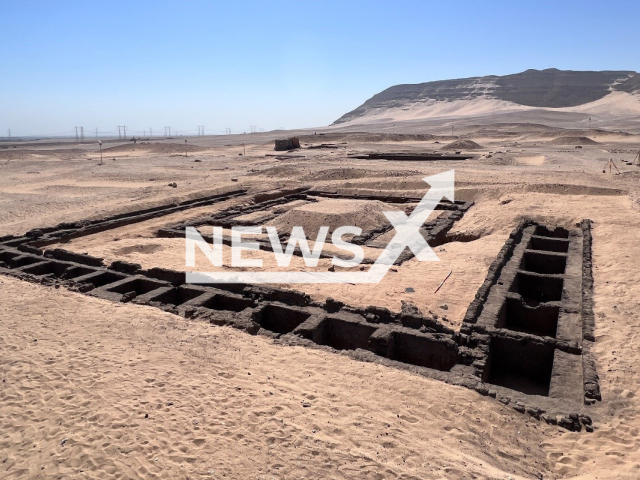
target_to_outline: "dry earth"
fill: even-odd
[[[115,145],[101,165],[94,145],[38,143],[0,150],[0,235],[20,234],[32,228],[113,214],[205,195],[242,186],[253,192],[302,185],[344,192],[369,192],[421,196],[427,189],[422,177],[455,168],[457,198],[477,203],[453,229],[453,241],[437,248],[441,263],[409,261],[374,287],[326,284],[295,286],[320,300],[330,296],[354,305],[378,305],[397,310],[405,299],[457,326],[511,229],[525,216],[570,227],[583,218],[593,219],[596,332],[595,352],[604,401],[593,407],[595,433],[573,433],[524,416],[476,392],[379,365],[354,361],[344,355],[281,345],[269,339],[185,319],[148,307],[114,303],[0,276],[0,478],[550,478],[640,478],[640,421],[639,408],[640,276],[640,210],[637,197],[640,168],[623,164],[640,148],[640,137],[605,132],[565,132],[572,137],[586,136],[599,143],[578,148],[549,143],[565,133],[520,125],[470,128],[465,136],[484,147],[473,152],[478,158],[463,162],[391,162],[347,159],[347,153],[367,151],[435,151],[454,139],[342,134],[303,137],[303,144],[337,142],[336,148],[299,151],[303,158],[272,157],[272,142],[249,143],[243,157],[241,139],[210,137],[195,140],[187,158],[176,146]],[[229,201],[74,240],[64,248],[154,266],[181,267],[185,253],[182,241],[154,237],[157,228],[236,204],[242,200]],[[601,173],[608,157],[613,157],[623,174]],[[449,270],[454,272],[437,294],[432,293]],[[357,207],[331,209],[352,217]]]

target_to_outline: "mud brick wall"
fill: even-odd
[[[242,329],[248,333],[266,335],[281,343],[322,349],[351,357],[357,360],[374,362],[476,390],[480,394],[493,397],[516,410],[572,430],[594,430],[586,408],[600,397],[595,361],[590,353],[593,335],[591,248],[590,221],[583,221],[579,229],[566,230],[548,227],[524,221],[513,232],[490,269],[486,279],[468,310],[462,330],[458,333],[430,318],[410,309],[397,313],[379,307],[355,308],[330,299],[323,303],[314,302],[304,293],[252,285],[186,285],[184,273],[158,268],[144,270],[138,265],[117,260],[107,267],[102,259],[58,249],[42,251],[33,240],[61,238],[87,233],[86,224],[66,225],[22,237],[4,237],[0,243],[0,273],[47,285],[63,285],[76,291],[112,301],[150,305],[178,315]],[[445,204],[450,214],[425,227],[436,239],[459,218],[471,204]],[[140,215],[131,214],[92,225],[98,228],[115,228],[121,221],[144,221],[147,214],[164,214],[170,209],[160,209]],[[266,203],[305,198],[303,193],[294,193],[288,198],[267,198]],[[237,216],[246,210],[238,209],[226,213]]]
[[[573,409],[572,417],[545,415],[545,420],[570,428],[592,430],[591,419],[583,407],[601,399],[595,362],[590,352],[593,327],[590,221],[585,220],[574,229],[555,228],[524,221],[514,230],[491,267],[486,279],[468,310],[461,331],[462,341],[479,352],[473,366],[483,384],[482,388],[501,397],[504,403],[517,405],[518,409],[533,396],[542,398],[534,402],[546,411]]]
[[[45,227],[29,231],[22,237],[15,237],[11,236],[0,239],[0,245],[11,247],[25,246],[40,247],[120,227],[132,224],[197,207],[205,206],[246,194],[246,189],[238,189],[232,191],[178,203],[160,206],[112,216],[97,220],[87,220],[69,223],[65,222],[53,227]]]
[[[523,229],[532,223],[522,220],[517,227],[513,230],[490,267],[487,275],[483,283],[477,292],[474,299],[469,306],[465,315],[461,332],[471,333],[472,325],[476,323],[478,317],[482,312],[483,306],[487,299],[490,290],[496,282],[504,266],[511,258],[514,248],[521,241]]]
[[[252,222],[240,218],[248,214],[267,210],[275,205],[283,205],[298,200],[304,200],[310,202],[316,202],[316,197],[375,200],[391,203],[417,203],[420,198],[411,198],[365,195],[346,195],[317,190],[301,192],[297,190],[293,193],[286,191],[277,196],[275,192],[267,196],[254,197],[255,203],[238,207],[234,207],[212,215],[206,216],[186,222],[178,223],[158,230],[157,236],[164,238],[184,238],[186,226],[196,227],[206,225],[213,225],[225,228],[231,228],[235,226],[261,226],[264,221],[273,218],[275,214],[271,215],[266,218],[261,218],[259,222]],[[420,228],[420,232],[431,247],[439,246],[449,241],[448,234],[455,224],[472,206],[474,202],[451,202],[443,200],[436,206],[436,210],[446,210],[445,214],[427,223]],[[390,230],[393,226],[384,226],[361,234],[361,235],[352,239],[352,243],[383,248],[387,245],[379,245],[376,239]],[[405,249],[393,264],[400,265],[414,257],[413,252]],[[262,250],[269,251],[274,249],[269,241],[255,239]],[[289,237],[288,232],[280,232],[279,236],[280,240],[286,242]],[[223,236],[222,242],[226,245],[232,245],[232,239],[228,236]],[[212,236],[205,233],[200,235],[207,241],[212,242]],[[302,251],[297,245],[293,255],[302,256]],[[320,258],[329,258],[333,256],[322,253]],[[368,258],[363,263],[370,264],[375,261]]]

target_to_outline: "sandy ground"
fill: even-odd
[[[522,215],[569,226],[584,218],[593,219],[596,334],[595,353],[604,401],[592,408],[595,433],[572,433],[523,416],[477,393],[382,366],[358,362],[338,354],[276,344],[272,340],[184,319],[147,307],[115,304],[66,291],[0,277],[0,478],[18,478],[624,478],[640,478],[639,360],[640,262],[640,208],[636,202],[640,169],[620,162],[640,147],[640,138],[600,136],[600,145],[580,149],[547,145],[554,137],[519,130],[517,137],[485,132],[472,139],[485,146],[478,161],[421,163],[349,160],[345,153],[375,149],[422,151],[439,147],[432,142],[348,143],[340,150],[303,150],[304,159],[275,160],[268,144],[249,144],[246,158],[237,155],[239,147],[202,143],[203,150],[181,157],[174,153],[126,151],[99,167],[93,150],[37,156],[16,150],[14,158],[0,158],[0,234],[20,234],[31,228],[141,208],[239,187],[256,191],[301,184],[338,191],[370,191],[420,195],[425,192],[424,176],[455,168],[458,198],[477,202],[453,230],[473,241],[447,243],[438,249],[439,264],[410,261],[372,289],[345,285],[297,286],[319,299],[330,296],[360,305],[376,304],[397,310],[401,300],[410,300],[458,325],[495,255]],[[181,241],[154,238],[157,228],[239,203],[231,201],[72,241],[66,247],[150,265],[183,265]],[[613,155],[623,175],[601,174],[604,161]],[[454,272],[438,295],[431,293],[450,269]],[[403,292],[408,285],[417,289],[413,295]],[[176,180],[178,189],[166,186]]]

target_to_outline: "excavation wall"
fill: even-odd
[[[93,222],[70,224],[31,232],[23,237],[0,238],[0,273],[47,285],[62,285],[85,294],[117,302],[129,302],[154,306],[175,314],[239,328],[252,334],[267,335],[282,343],[323,349],[364,361],[376,362],[472,389],[495,398],[517,410],[573,430],[593,430],[588,407],[601,399],[595,362],[590,353],[594,323],[592,303],[591,239],[590,222],[585,220],[576,229],[564,229],[523,222],[514,230],[491,267],[486,279],[469,308],[461,332],[456,332],[434,320],[408,308],[397,314],[375,306],[358,309],[330,299],[323,303],[314,302],[304,293],[252,285],[186,285],[184,272],[155,268],[143,270],[139,265],[118,261],[107,266],[102,259],[57,248],[48,250],[41,248],[54,242],[167,214],[190,205],[164,207]],[[231,209],[203,219],[207,223],[223,221],[233,226],[239,216],[262,211],[268,206],[309,198],[301,192],[288,192],[241,208]],[[462,203],[442,203],[440,207],[449,213],[422,228],[423,234],[431,244],[446,240],[446,233],[471,205]],[[231,192],[202,202],[216,202],[242,192]],[[180,232],[179,225],[161,232]]]

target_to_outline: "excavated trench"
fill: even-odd
[[[488,276],[467,313],[461,332],[477,339],[477,344],[487,354],[475,363],[479,375],[499,395],[507,389],[521,409],[528,396],[545,397],[539,404],[565,406],[583,412],[596,401],[601,399],[594,359],[590,355],[591,340],[589,333],[593,318],[591,306],[592,288],[590,221],[585,220],[575,229],[555,228],[524,222],[513,232],[491,268]],[[577,429],[581,421],[587,430],[592,430],[590,419],[585,422],[582,415],[577,414],[557,422],[565,426],[570,423]]]
[[[0,238],[0,273],[47,285],[60,284],[89,295],[114,301],[156,306],[170,312],[277,338],[279,342],[338,352],[360,360],[380,363],[472,389],[495,398],[517,410],[573,430],[593,429],[587,407],[600,399],[595,363],[590,354],[593,325],[591,303],[591,244],[590,221],[585,221],[576,229],[550,228],[525,221],[516,228],[489,270],[489,274],[469,308],[461,332],[456,332],[432,318],[410,312],[394,313],[379,307],[355,308],[330,299],[323,303],[314,302],[303,293],[251,285],[186,285],[184,273],[157,268],[144,270],[138,265],[120,261],[106,267],[99,258],[58,249],[41,251],[40,247],[113,225],[119,227],[122,221],[133,222],[133,215],[90,225],[80,224],[74,229],[67,225],[36,236]],[[471,205],[444,203],[442,208],[452,213],[428,228],[430,243],[446,239],[448,230]],[[233,218],[267,206],[260,204],[226,213],[221,217],[233,224]],[[269,199],[266,205],[299,199],[301,193]],[[169,208],[155,210],[158,215],[166,214]],[[140,219],[149,219],[146,211]]]

